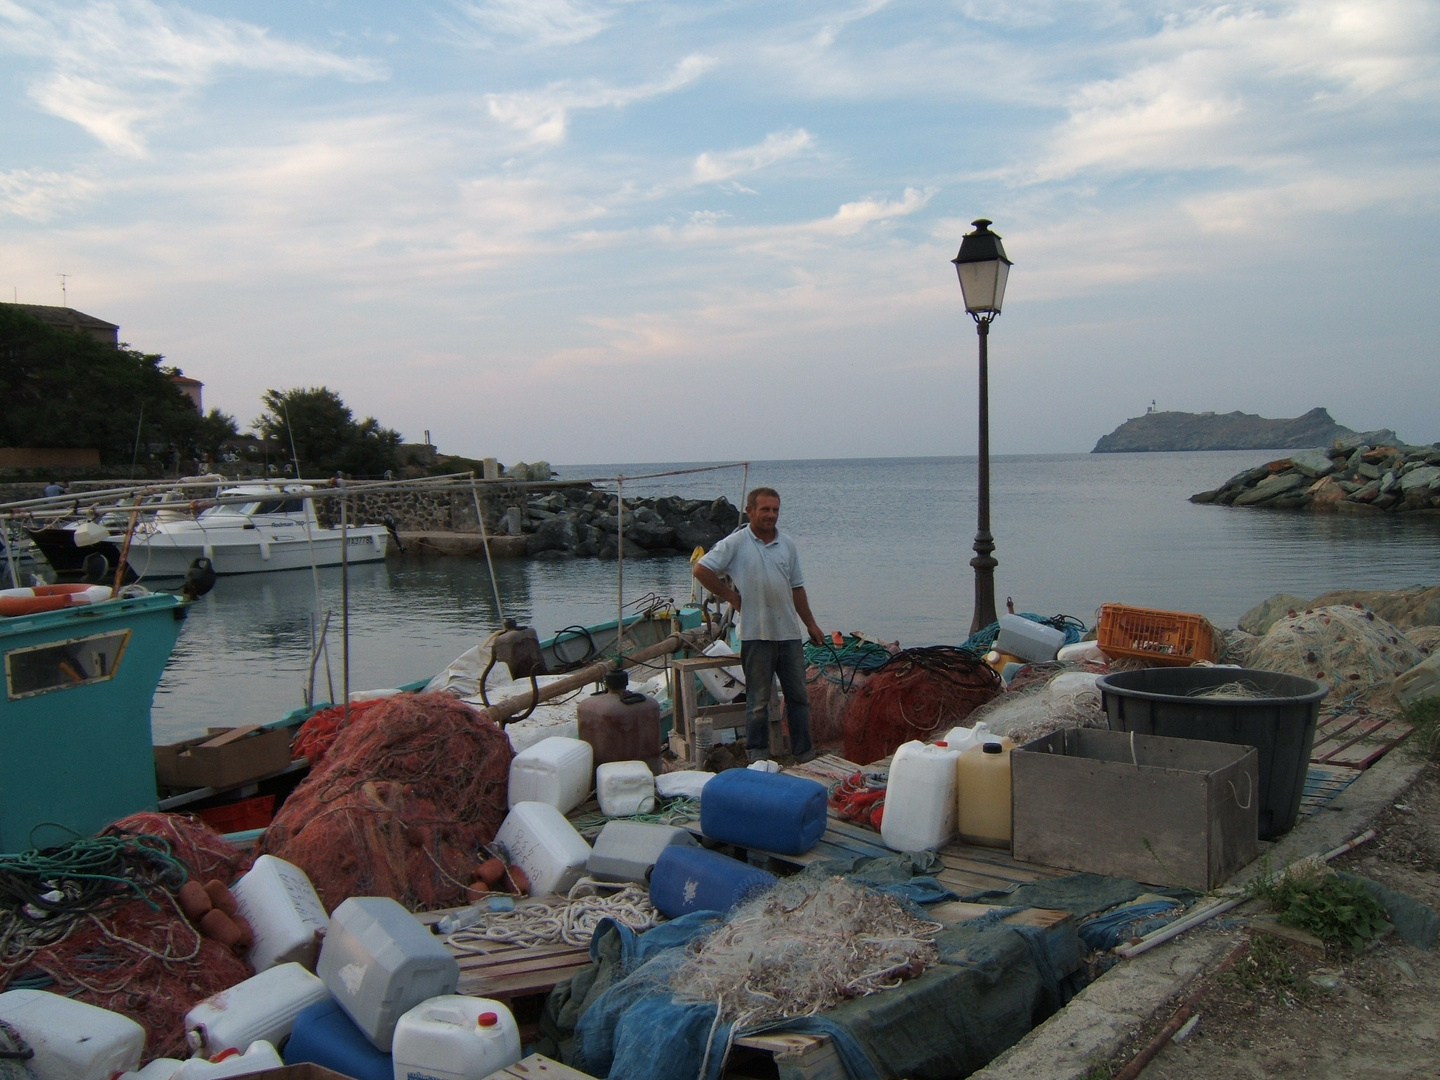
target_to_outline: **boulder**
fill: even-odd
[[[573,552],[579,545],[581,537],[576,521],[568,516],[555,516],[539,524],[534,532],[527,539],[527,552],[532,555],[555,551]]]
[[[1238,506],[1253,505],[1275,499],[1302,486],[1309,483],[1309,478],[1299,472],[1286,472],[1272,475],[1263,480],[1253,488],[1237,497],[1233,503]]]
[[[1405,472],[1399,477],[1399,486],[1402,492],[1409,493],[1418,489],[1425,490],[1435,486],[1440,482],[1440,467],[1422,464]]]
[[[1313,449],[1299,451],[1291,456],[1290,461],[1293,468],[1307,476],[1317,479],[1327,476],[1335,470],[1335,464],[1331,459],[1328,453],[1322,450]]]
[[[638,520],[626,529],[626,539],[647,550],[669,549],[674,545],[675,529],[661,521],[648,522]]]
[[[679,550],[687,552],[698,546],[708,550],[732,531],[732,527],[708,520],[692,520],[675,527],[673,545]]]
[[[1349,492],[1344,484],[1331,476],[1324,476],[1311,485],[1307,491],[1311,509],[1317,511],[1334,511],[1337,504],[1348,496]]]

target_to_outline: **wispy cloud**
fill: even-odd
[[[569,116],[573,111],[623,107],[642,101],[671,93],[696,81],[716,64],[714,58],[699,54],[692,54],[681,61],[668,76],[659,80],[628,87],[606,85],[596,82],[577,83],[567,82],[554,83],[542,90],[487,95],[485,101],[489,115],[498,122],[522,132],[531,140],[538,143],[559,143],[564,140]]]
[[[816,139],[802,128],[770,133],[762,142],[748,147],[722,152],[706,152],[699,155],[694,164],[692,178],[697,184],[717,183],[755,172],[782,161],[796,157],[813,148]]]
[[[275,38],[266,29],[247,23],[159,5],[149,0],[100,0],[78,7],[0,0],[0,50],[39,61],[43,70],[28,80],[28,96],[43,110],[79,125],[111,150],[137,157],[146,153],[146,131],[226,71],[248,71],[367,80],[382,77],[382,69],[371,60],[351,58]]]
[[[50,221],[60,213],[93,197],[100,187],[93,179],[76,174],[31,169],[0,172],[0,213],[13,215],[36,223]]]
[[[455,4],[459,19],[446,20],[447,25],[457,34],[460,42],[471,47],[494,48],[514,45],[542,49],[574,45],[590,39],[601,33],[609,23],[606,15],[594,5],[563,0],[485,0],[481,2]]]

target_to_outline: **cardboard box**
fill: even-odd
[[[157,783],[162,788],[180,789],[233,787],[288,767],[291,760],[290,749],[291,732],[283,728],[268,728],[253,725],[235,728],[210,728],[206,736],[154,748]]]
[[[1034,741],[1012,751],[1013,855],[1021,861],[1169,886],[1181,886],[1208,892],[1258,856],[1258,752],[1251,746],[1092,729],[1067,729]]]

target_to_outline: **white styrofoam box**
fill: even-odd
[[[190,1045],[197,1055],[212,1057],[228,1049],[239,1049],[261,1040],[278,1045],[288,1036],[300,1011],[329,997],[330,993],[322,981],[298,963],[290,962],[272,967],[197,1004],[185,1016],[185,1027]]]
[[[389,1053],[396,1022],[408,1010],[428,998],[455,992],[460,971],[456,960],[444,944],[399,903],[390,897],[351,897],[340,904],[331,915],[316,971],[343,1010],[380,1051]]]
[[[123,1015],[59,995],[40,990],[12,990],[0,994],[0,1017],[16,1029],[35,1055],[26,1063],[37,1080],[108,1080],[117,1073],[137,1069],[144,1049],[145,1031],[137,1022]]]
[[[392,1049],[395,1080],[421,1077],[425,1080],[482,1080],[520,1061],[522,1053],[518,1026],[508,1006],[492,999],[457,995],[435,997],[412,1008],[397,1022]]]
[[[601,764],[596,771],[596,787],[600,810],[608,817],[627,817],[653,810],[655,803],[655,776],[644,761],[615,761]]]
[[[705,784],[717,774],[701,770],[679,770],[674,772],[662,773],[655,777],[655,787],[657,796],[665,798],[679,797],[700,798]]]
[[[238,913],[246,919],[254,932],[255,942],[246,958],[257,973],[281,963],[296,962],[313,971],[318,950],[317,933],[327,926],[328,916],[307,875],[298,866],[265,853],[255,860],[252,869],[235,882],[231,889],[238,906]]]
[[[1055,659],[1058,651],[1065,643],[1065,632],[1043,624],[1038,623],[1019,615],[1007,613],[999,617],[1000,630],[995,646],[996,650],[1033,662],[1047,662]]]
[[[588,875],[600,881],[647,883],[650,872],[662,851],[674,844],[696,847],[697,841],[687,830],[674,826],[615,820],[606,823],[597,837],[587,864]]]
[[[745,692],[744,672],[737,658],[737,662],[733,667],[701,669],[696,673],[705,687],[716,701],[722,704],[729,704]],[[733,650],[723,638],[718,638],[705,647],[702,654],[709,657],[716,657],[736,655]]]
[[[532,895],[539,896],[551,893],[566,893],[583,873],[590,853],[590,846],[558,810],[546,803],[522,802],[512,808],[496,834],[495,841],[505,849],[511,861],[523,870],[530,883]]]
[[[511,763],[508,787],[508,805],[513,808],[520,801],[544,802],[554,806],[562,813],[567,813],[585,800],[591,790],[594,771],[592,743],[576,738],[550,736],[516,754]]]

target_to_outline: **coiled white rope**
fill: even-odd
[[[611,918],[639,932],[659,924],[660,915],[650,902],[647,889],[634,884],[618,885],[582,877],[571,890],[567,898],[553,902],[537,901],[519,905],[512,911],[486,913],[478,924],[456,931],[447,937],[448,944],[462,954],[483,954],[494,950],[486,947],[501,944],[528,946],[560,943],[576,946],[588,946],[598,924],[605,918]],[[619,890],[605,895],[598,894],[599,889]]]

